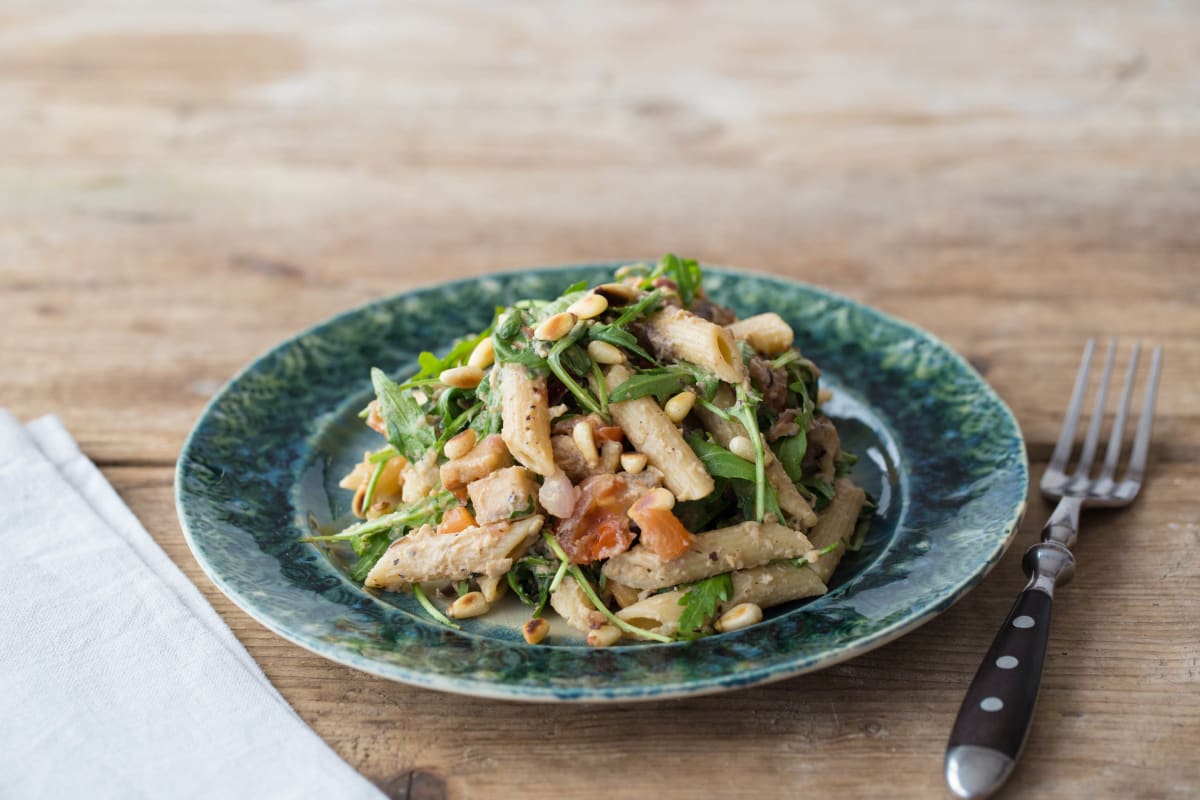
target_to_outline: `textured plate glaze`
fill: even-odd
[[[349,581],[343,556],[298,541],[311,527],[344,519],[350,493],[336,489],[336,478],[377,443],[353,416],[370,395],[368,369],[376,364],[398,375],[413,369],[420,350],[444,350],[456,336],[486,327],[494,307],[525,297],[553,297],[578,279],[600,280],[617,264],[596,264],[489,276],[416,290],[345,313],[274,348],[233,379],[207,406],[180,455],[176,479],[177,509],[191,550],[214,583],[246,612],[282,636],[322,656],[382,676],[440,690],[508,699],[590,701],[659,699],[743,687],[827,667],[893,640],[945,610],[981,579],[1003,554],[1022,516],[1027,488],[1026,452],[1017,424],[1001,400],[963,360],[933,336],[862,305],[818,289],[768,276],[707,267],[705,283],[712,297],[744,315],[772,309],[794,325],[798,346],[824,369],[823,383],[837,391],[829,409],[851,450],[862,455],[854,477],[882,502],[863,551],[844,559],[826,596],[777,609],[759,626],[690,643],[590,649],[557,627],[550,644],[527,646],[512,629],[486,617],[467,621],[461,633],[431,623],[407,595],[372,595]]]

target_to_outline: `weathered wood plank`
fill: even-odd
[[[371,299],[431,281],[523,266],[677,252],[822,284],[932,330],[971,360],[1016,412],[1036,461],[1047,458],[1083,339],[1096,333],[1165,344],[1167,355],[1151,483],[1132,511],[1087,519],[1077,580],[1060,595],[1042,705],[1013,795],[1180,797],[1200,792],[1197,665],[1200,577],[1191,558],[1200,530],[1194,499],[1200,480],[1200,315],[1200,84],[1194,79],[1200,8],[1190,4],[976,3],[932,12],[913,3],[628,3],[574,6],[211,3],[201,7],[133,0],[97,9],[15,0],[0,10],[0,401],[23,418],[56,411],[172,557],[202,589],[303,717],[354,765],[397,797],[778,795],[782,792],[862,796],[885,784],[897,796],[938,796],[942,747],[961,692],[1021,581],[1018,552],[1034,540],[1046,506],[1035,500],[1013,551],[979,589],[934,622],[889,647],[821,673],[750,691],[653,706],[541,708],[444,696],[364,676],[298,650],[241,614],[205,580],[184,546],[172,508],[170,465],[208,396],[255,355],[309,325]]]

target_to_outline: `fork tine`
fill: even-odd
[[[1096,339],[1092,338],[1087,341],[1061,432],[1047,469],[1051,471],[1064,471],[1068,462],[1088,380]]]
[[[1106,483],[1112,480],[1118,463],[1124,436],[1124,430],[1136,375],[1136,371],[1139,360],[1141,347],[1140,343],[1135,343],[1131,356],[1117,414],[1109,440],[1100,480]]]
[[[1114,360],[1116,344],[1115,338],[1110,338],[1106,355],[1104,367],[1095,403],[1094,413],[1089,423],[1084,445],[1073,478],[1087,480],[1094,460],[1103,423],[1104,411],[1107,399],[1107,392]]]
[[[1139,485],[1143,480],[1151,434],[1162,356],[1162,346],[1156,346],[1153,352],[1151,368],[1130,461],[1125,480]]]

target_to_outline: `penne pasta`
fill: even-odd
[[[794,341],[794,331],[777,313],[770,312],[752,316],[725,326],[727,330],[737,339],[747,341],[756,352],[768,356],[776,356],[791,348]]]
[[[739,604],[749,602],[765,608],[798,599],[824,594],[827,590],[826,585],[810,565],[798,566],[786,563],[765,565],[751,569],[738,571],[732,574],[733,590],[730,600],[722,606],[723,611]]]
[[[550,420],[546,382],[544,377],[532,377],[521,364],[502,364],[497,370],[498,386],[502,399],[502,437],[513,457],[524,466],[545,477],[553,475],[557,470],[550,438]]]
[[[669,591],[647,597],[616,612],[617,617],[639,628],[668,636],[674,636],[679,631],[679,621],[686,607],[679,603],[685,592],[680,591]]]
[[[745,365],[733,336],[728,330],[680,308],[669,307],[647,318],[646,323],[647,334],[653,350],[660,356],[689,362],[710,371],[722,380],[734,384],[740,383],[745,376]]]
[[[566,576],[555,591],[550,594],[549,602],[552,608],[573,628],[585,633],[604,624],[604,618],[594,607],[582,589],[572,576]]]
[[[515,522],[500,522],[485,526],[471,527],[454,534],[438,534],[432,525],[428,525],[392,543],[366,578],[365,586],[395,591],[416,583],[441,580],[462,580],[474,575],[496,576],[504,574],[511,568],[513,561],[524,554],[541,528],[544,517],[536,516]]]
[[[685,440],[679,430],[655,401],[648,396],[611,404],[610,412],[636,450],[646,456],[649,463],[663,472],[663,482],[678,500],[700,499],[711,493],[715,487],[714,481]],[[633,374],[625,365],[612,365],[606,373],[606,381],[610,390],[616,388]]]
[[[844,543],[850,540],[856,526],[859,515],[866,500],[865,492],[849,479],[844,477],[836,480],[834,484],[835,492],[834,498],[822,512],[816,525],[809,533],[814,548],[821,549],[840,541]],[[845,547],[834,550],[821,556],[816,564],[811,565],[812,571],[823,581],[828,581],[836,568],[845,551]]]
[[[737,525],[697,534],[696,543],[678,558],[665,562],[642,544],[608,560],[601,572],[606,578],[637,589],[655,589],[695,582],[714,575],[759,566],[776,559],[795,558],[814,549],[804,534],[777,523],[744,522]]]

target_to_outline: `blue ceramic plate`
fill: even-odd
[[[526,646],[514,628],[487,617],[467,621],[461,633],[434,624],[408,596],[369,594],[347,578],[348,557],[299,541],[313,529],[345,519],[350,496],[335,483],[378,440],[355,416],[371,395],[368,369],[374,364],[396,374],[412,370],[420,350],[444,350],[456,336],[487,327],[494,308],[527,297],[554,297],[576,280],[601,281],[617,264],[595,264],[497,275],[415,290],[350,311],[277,346],[235,377],[208,405],[179,456],[176,485],[178,511],[188,543],[207,574],[239,607],[280,635],[325,657],[374,674],[439,690],[519,700],[622,701],[685,696],[762,683],[830,666],[893,640],[944,611],[984,576],[1004,552],[1021,518],[1028,487],[1025,447],[1013,415],[974,370],[932,335],[837,295],[774,277],[710,268],[704,282],[711,295],[743,316],[772,309],[796,329],[797,345],[824,370],[823,384],[836,392],[827,409],[837,423],[846,448],[861,455],[854,478],[879,500],[880,510],[862,550],[843,559],[826,596],[776,609],[758,626],[689,643],[643,644],[594,650],[564,633],[561,621],[543,645]]]

